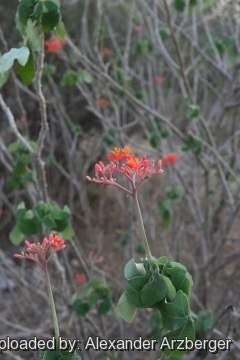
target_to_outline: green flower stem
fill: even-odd
[[[148,259],[151,259],[152,257],[150,249],[147,238],[143,221],[140,207],[137,195],[137,192],[135,192],[134,197],[134,199],[136,203],[139,217],[140,223],[140,228],[143,239],[143,241],[146,253]]]
[[[46,263],[45,270],[46,278],[47,282],[48,294],[49,296],[51,309],[53,321],[55,333],[55,337],[57,342],[58,343],[60,335],[58,323],[56,311],[55,304],[54,302],[52,290],[50,280],[48,269]]]

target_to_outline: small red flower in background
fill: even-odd
[[[4,213],[4,210],[2,209],[0,209],[0,215],[1,217]]]
[[[176,163],[177,161],[181,160],[183,156],[173,153],[168,153],[163,159],[162,157],[162,162],[163,164],[172,165]]]
[[[44,42],[45,46],[47,47],[47,51],[50,53],[54,53],[60,50],[66,43],[67,42],[63,39],[56,37],[58,36],[52,35],[49,39]]]
[[[112,50],[110,48],[106,47],[105,46],[102,50],[102,55],[104,56],[108,56],[112,55]]]
[[[158,174],[163,172],[161,167],[162,163],[161,159],[158,160],[157,168],[155,168],[155,164],[153,160],[148,159],[146,155],[143,155],[142,158],[139,158],[135,155],[131,154],[131,148],[127,146],[122,149],[115,147],[111,153],[107,155],[107,159],[111,162],[105,166],[101,161],[95,165],[95,177],[92,178],[86,175],[87,180],[95,182],[99,184],[113,185],[118,187],[124,191],[129,195],[134,197],[138,189],[143,182],[145,180],[154,174]],[[123,175],[130,183],[130,189],[126,188],[119,184],[113,176],[114,173],[118,173]],[[138,178],[138,182],[136,185],[136,178]]]
[[[135,32],[139,32],[138,33],[142,31],[143,29],[144,28],[140,25],[136,25],[135,28]]]
[[[45,267],[50,259],[52,258],[53,254],[60,250],[64,249],[66,246],[65,241],[61,239],[59,235],[56,235],[50,234],[48,239],[46,236],[41,243],[31,243],[27,240],[26,239],[25,244],[27,248],[26,253],[22,252],[21,254],[15,254],[14,257],[19,258],[26,258],[37,262],[41,267]]]
[[[108,106],[110,104],[108,100],[104,98],[99,98],[97,102],[98,106],[102,108]]]
[[[76,275],[75,273],[75,278],[76,282],[81,283],[79,284],[84,284],[86,281],[86,276],[83,274],[77,273]]]
[[[161,84],[165,82],[166,80],[166,78],[162,76],[155,76],[153,80],[155,84]]]

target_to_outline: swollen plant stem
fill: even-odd
[[[142,233],[143,241],[146,253],[148,259],[151,259],[152,257],[148,242],[145,230],[143,221],[140,207],[137,195],[137,192],[135,192],[134,197],[134,199],[136,203],[139,217],[141,233]]]
[[[45,269],[45,271],[47,283],[48,293],[49,296],[51,309],[53,321],[55,333],[55,338],[57,343],[58,343],[60,334],[59,331],[59,329],[57,317],[55,305],[53,297],[53,295],[50,280],[48,269],[46,263],[44,271]]]

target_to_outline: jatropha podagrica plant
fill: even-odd
[[[81,358],[74,350],[70,352],[70,349],[60,349],[59,342],[60,338],[60,334],[56,311],[50,280],[48,268],[48,264],[51,259],[55,253],[65,248],[66,246],[65,241],[57,235],[50,234],[48,238],[44,236],[42,243],[31,243],[26,240],[25,243],[27,249],[25,253],[23,252],[20,254],[15,254],[14,257],[22,259],[26,258],[34,261],[44,270],[45,274],[52,315],[55,334],[55,343],[53,349],[48,349],[42,352],[39,359],[50,360],[68,359],[71,360],[81,360]]]
[[[126,265],[124,271],[125,277],[127,281],[126,289],[119,300],[118,309],[120,316],[126,321],[130,323],[134,320],[137,308],[149,308],[158,309],[162,317],[163,329],[161,337],[166,339],[166,343],[170,344],[172,340],[186,340],[184,339],[194,340],[195,334],[189,303],[191,288],[193,284],[191,275],[182,264],[175,262],[170,262],[166,255],[156,259],[151,253],[146,234],[137,195],[138,190],[144,181],[153,175],[162,173],[162,161],[159,160],[156,167],[154,160],[149,160],[145,154],[140,158],[135,155],[131,154],[131,149],[127,146],[121,149],[115,147],[111,153],[107,155],[108,164],[104,165],[101,161],[95,165],[95,177],[86,176],[87,180],[102,184],[116,186],[134,199],[137,209],[146,256],[141,263],[136,263],[132,258]],[[167,355],[178,356],[182,354],[185,350],[171,349],[167,346],[161,350]],[[114,174],[121,174],[127,181],[129,186],[125,187],[114,178]]]

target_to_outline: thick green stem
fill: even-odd
[[[146,253],[148,259],[151,259],[152,257],[150,249],[147,238],[145,230],[143,221],[140,207],[137,195],[137,192],[135,192],[134,197],[135,202],[136,202],[138,213],[140,224],[141,233],[143,238],[143,241]]]
[[[50,280],[48,269],[46,263],[45,270],[46,278],[47,282],[48,294],[49,296],[51,309],[53,321],[55,333],[55,338],[57,343],[58,343],[60,334],[59,329],[57,317],[55,305],[53,297],[53,295]]]

